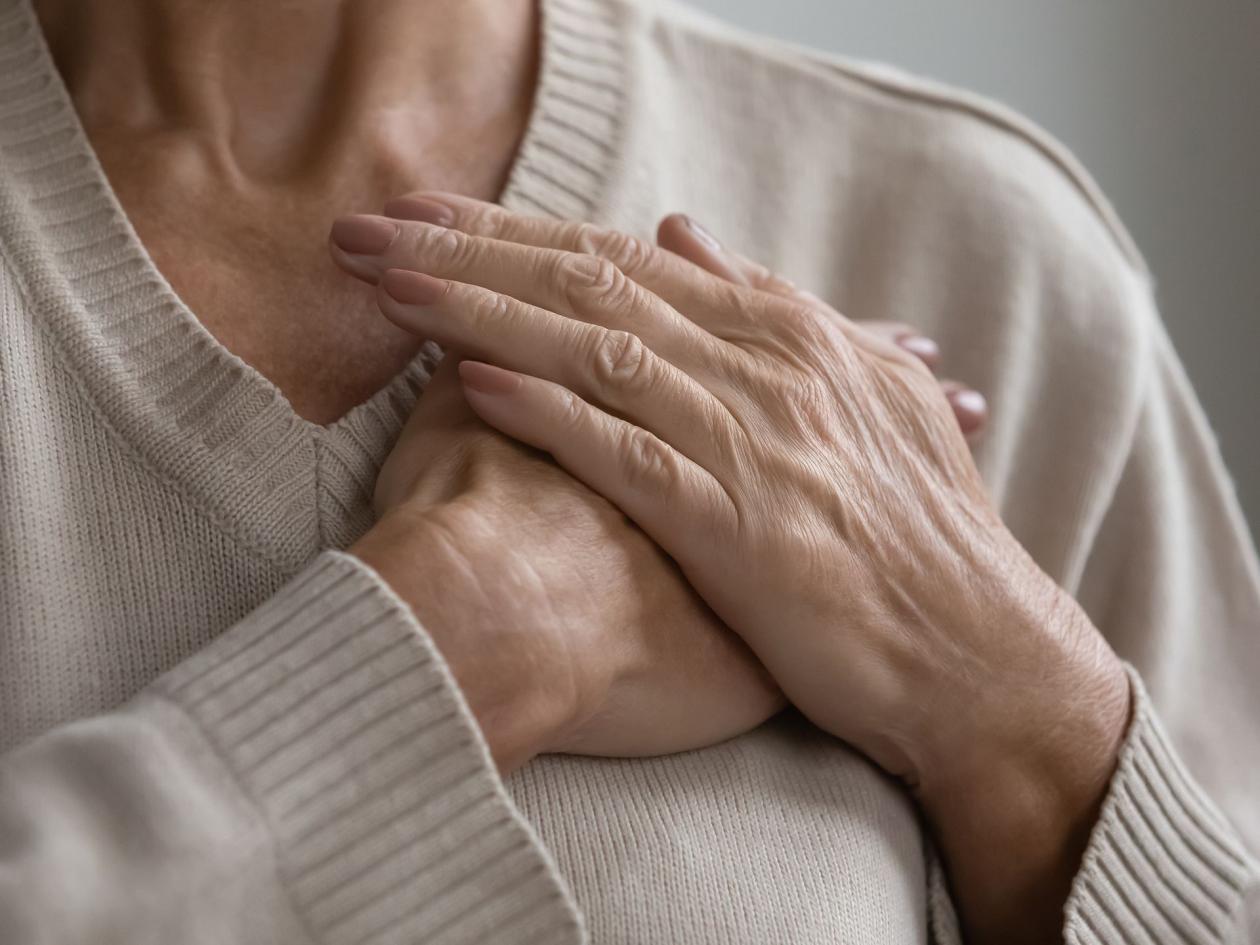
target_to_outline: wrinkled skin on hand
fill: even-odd
[[[753,648],[792,702],[820,726],[853,744],[911,786],[950,776],[964,758],[1022,751],[1031,717],[1055,718],[1057,727],[1091,729],[1098,704],[1108,703],[1107,740],[1127,710],[1127,680],[1118,661],[1080,610],[1040,571],[1003,525],[991,504],[950,405],[922,360],[815,301],[739,286],[636,239],[584,225],[514,216],[492,205],[449,198],[460,214],[458,227],[393,221],[397,235],[381,254],[342,262],[376,269],[382,311],[396,323],[480,359],[462,364],[466,395],[480,416],[499,430],[552,454],[564,468],[618,505],[673,557],[708,604]],[[1065,691],[1082,692],[1079,703],[1061,698]]]
[[[671,555],[703,598],[752,648],[790,700],[818,725],[855,746],[914,790],[945,854],[967,927],[977,940],[1053,939],[1060,908],[1117,756],[1130,711],[1128,679],[1121,662],[1075,602],[1039,569],[1002,523],[990,502],[947,398],[922,361],[815,300],[735,283],[632,237],[583,224],[527,218],[451,194],[389,210],[406,221],[378,217],[355,224],[387,237],[378,251],[334,254],[344,268],[378,284],[378,303],[390,321],[468,355],[459,372],[472,408],[494,428],[542,450],[624,511]]]
[[[724,626],[687,583],[674,563],[625,515],[542,454],[495,432],[469,410],[456,378],[456,357],[447,357],[439,367],[379,475],[375,501],[384,527],[368,540],[367,554],[395,587],[413,586],[418,575],[399,574],[400,568],[422,572],[441,560],[444,585],[415,607],[457,676],[494,748],[495,733],[504,732],[507,745],[533,741],[534,734],[513,734],[525,715],[545,740],[523,752],[555,751],[620,756],[662,754],[708,745],[737,735],[763,722],[783,705],[782,695],[744,642]],[[440,545],[441,553],[408,559],[407,545],[391,539],[420,522],[429,548]],[[517,694],[528,680],[525,709]]]

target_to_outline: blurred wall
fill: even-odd
[[[1099,181],[1138,242],[1158,281],[1161,311],[1220,440],[1255,535],[1260,533],[1260,3],[1255,0],[972,0],[688,0],[696,6],[751,29],[863,59],[875,59],[986,94],[1019,109],[1069,146]]]

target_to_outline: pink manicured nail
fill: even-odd
[[[387,249],[399,233],[399,228],[397,224],[378,217],[366,215],[352,215],[339,218],[333,223],[331,230],[331,238],[341,249],[348,253],[363,255],[372,255],[380,253]]]
[[[987,400],[980,392],[970,389],[964,389],[949,394],[948,398],[957,408],[976,415],[983,415],[987,410]]]
[[[455,214],[450,207],[429,199],[410,197],[399,197],[388,200],[383,209],[385,215],[398,219],[422,222],[447,227],[451,226],[455,221]]]
[[[722,252],[722,245],[713,235],[696,221],[689,216],[684,215],[684,219],[688,228],[691,231],[698,241],[714,252]]]
[[[521,377],[517,374],[486,363],[466,360],[459,363],[458,368],[461,379],[466,386],[478,392],[491,395],[501,395],[513,393],[520,388]]]
[[[380,284],[386,293],[397,302],[412,305],[431,305],[440,300],[447,290],[447,282],[425,274],[408,270],[390,269],[383,274]]]
[[[916,333],[908,333],[897,338],[897,343],[906,350],[930,364],[934,364],[939,359],[940,349],[936,342],[930,338]]]

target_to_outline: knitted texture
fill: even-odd
[[[423,628],[367,568],[339,552],[370,527],[373,479],[441,353],[432,346],[374,396],[328,427],[301,420],[274,386],[209,335],[151,262],[99,168],[25,0],[0,0],[0,752],[0,826],[0,900],[0,941],[572,943],[777,943],[957,941],[948,884],[907,794],[860,756],[790,713],[723,745],[658,759],[541,758],[501,782],[462,698]],[[907,320],[938,340],[950,369],[988,394],[994,415],[975,457],[1003,518],[1045,571],[1075,595],[1137,674],[1135,720],[1064,920],[1069,942],[1241,942],[1259,899],[1250,849],[1259,846],[1260,582],[1252,549],[1210,433],[1158,320],[1146,267],[1104,199],[1064,149],[1001,107],[897,73],[764,42],[653,0],[545,0],[540,85],[501,202],[518,212],[587,219],[649,237],[665,212],[687,211],[736,248],[816,291],[851,317]]]
[[[303,923],[319,942],[348,943],[390,937],[399,929],[411,940],[509,942],[576,939],[579,927],[545,853],[511,809],[477,729],[443,663],[414,624],[405,605],[353,557],[329,551],[226,635],[160,680],[150,691],[175,703],[195,720],[265,817],[276,848],[278,876]]]

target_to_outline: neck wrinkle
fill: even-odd
[[[491,121],[527,111],[537,65],[538,13],[535,0],[378,0],[372,3],[326,0],[304,4],[299,12],[282,3],[201,4],[178,0],[36,0],[33,4],[55,60],[87,132],[126,136],[176,133],[248,179],[315,178],[343,160],[348,152],[366,153],[375,139],[427,140],[469,116]]]

